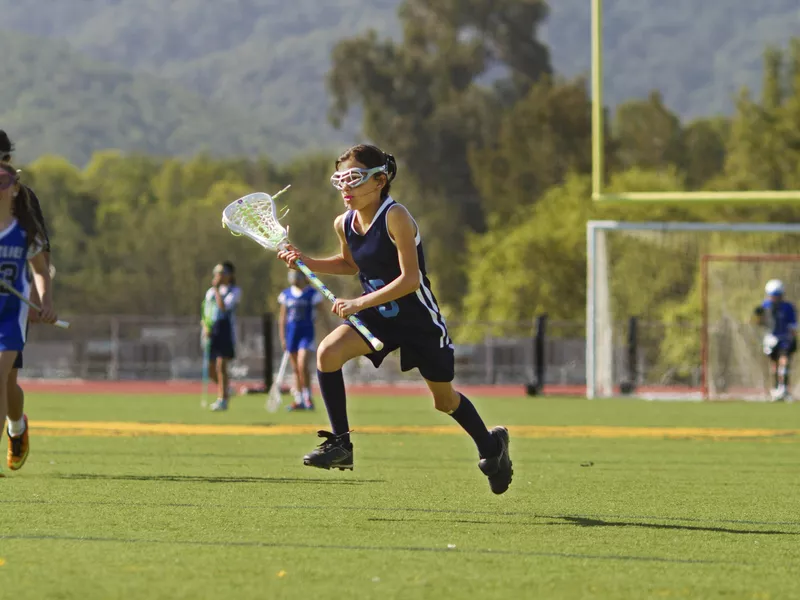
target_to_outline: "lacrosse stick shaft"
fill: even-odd
[[[210,340],[204,338],[203,343],[203,354],[202,377],[202,388],[201,405],[204,409],[208,404],[208,399],[210,359]]]
[[[0,287],[18,298],[29,307],[37,312],[41,312],[41,308],[32,302],[12,286],[4,279],[0,278]],[[61,320],[57,320],[53,325],[60,328],[65,329],[69,328],[70,326],[69,322]]]
[[[267,410],[274,413],[278,409],[281,403],[281,386],[287,370],[290,356],[288,351],[284,351],[277,375],[268,393],[267,404]]]
[[[297,267],[306,277],[311,284],[327,299],[332,303],[336,302],[337,298],[313,272],[304,264],[302,260],[298,259],[294,262]],[[347,316],[347,319],[367,340],[375,351],[379,351],[383,349],[384,345],[382,341],[375,337],[358,317],[354,315]]]

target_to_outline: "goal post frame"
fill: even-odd
[[[685,232],[712,233],[718,232],[745,233],[800,234],[800,224],[782,223],[719,223],[691,222],[634,222],[593,220],[587,222],[587,233],[586,360],[586,398],[610,397],[619,394],[614,385],[613,360],[614,345],[612,331],[607,246],[607,234],[614,231]],[[732,260],[736,257],[751,256],[754,262],[759,257],[790,257],[795,255],[785,254],[743,254],[719,255],[711,253],[701,257],[700,269],[707,268],[709,256],[725,256]],[[702,274],[701,288],[703,311],[707,311],[707,272]],[[706,379],[706,365],[702,364],[702,391],[704,399],[708,397],[708,383]],[[707,361],[707,340],[701,342],[701,356],[703,361]],[[703,315],[703,337],[706,337],[708,313]]]
[[[603,0],[590,0],[591,66],[591,90],[592,176],[592,200],[599,203],[614,204],[635,202],[676,203],[688,203],[741,202],[745,203],[764,202],[800,202],[800,190],[720,191],[706,191],[622,192],[614,193],[605,189],[606,180],[605,163],[605,121],[603,57],[604,48],[603,39]]]

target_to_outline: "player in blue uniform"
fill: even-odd
[[[235,268],[231,262],[227,261],[216,266],[213,271],[212,284],[204,297],[202,314],[203,340],[209,347],[208,355],[209,359],[208,371],[211,379],[218,387],[218,398],[211,406],[211,411],[224,411],[228,409],[230,397],[228,365],[229,361],[235,358],[235,312],[241,300],[241,289],[236,285]]]
[[[320,446],[304,457],[304,465],[322,468],[353,469],[353,451],[347,414],[342,365],[354,358],[365,355],[377,368],[389,353],[399,349],[402,371],[418,368],[433,397],[435,408],[453,417],[473,439],[479,451],[479,468],[488,478],[492,492],[502,494],[510,485],[513,471],[509,453],[509,436],[505,427],[496,427],[489,431],[472,403],[453,389],[454,369],[453,346],[428,278],[419,228],[407,209],[390,198],[390,184],[396,174],[396,164],[393,157],[370,145],[356,145],[337,158],[332,184],[340,191],[347,211],[336,219],[334,225],[342,249],[338,255],[323,259],[308,258],[292,246],[277,255],[291,267],[299,257],[316,273],[358,275],[365,294],[355,299],[338,299],[331,310],[342,319],[355,313],[386,347],[376,352],[349,322],[339,326],[322,341],[317,353],[318,380],[333,432],[318,432],[325,439]]]
[[[29,263],[33,271],[33,280],[39,293],[41,310],[40,321],[53,324],[57,318],[52,307],[49,267],[42,251],[46,238],[44,230],[31,208],[27,189],[20,185],[17,170],[7,162],[0,162],[0,279],[28,298],[31,290],[28,271]],[[25,343],[29,307],[15,296],[0,288],[0,423],[5,423],[8,414],[9,378],[15,362]]]
[[[796,309],[794,305],[784,299],[784,286],[780,280],[774,279],[767,282],[765,289],[766,299],[755,310],[755,316],[758,323],[768,329],[764,337],[763,346],[764,353],[769,357],[771,370],[774,380],[775,387],[772,391],[772,398],[776,401],[791,401],[789,382],[791,359],[797,348],[797,328]]]
[[[24,411],[24,392],[18,382],[18,372],[23,366],[23,353],[19,352],[8,379],[8,404],[7,429],[8,437],[7,466],[12,470],[20,470],[26,462],[29,452],[29,432],[27,416]],[[39,200],[33,190],[23,185],[20,192],[27,193],[29,204],[34,216],[41,225],[44,237],[44,247],[42,251],[49,266],[50,262],[50,243],[44,218]],[[0,161],[11,164],[14,145],[6,132],[0,129]],[[39,304],[39,299],[37,291],[34,285],[31,289],[31,299],[35,304]],[[29,310],[29,322],[36,322],[40,316]]]
[[[290,287],[282,291],[278,299],[280,305],[279,324],[281,344],[284,351],[288,352],[295,377],[295,400],[288,410],[314,410],[308,373],[308,357],[315,347],[315,314],[318,310],[323,298],[317,290],[308,284],[304,276],[296,271],[290,271],[289,276]]]

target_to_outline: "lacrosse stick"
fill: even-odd
[[[202,336],[205,338],[202,340],[203,348],[202,382],[201,408],[207,408],[208,404],[209,375],[210,349],[210,341],[207,336]]]
[[[265,408],[272,413],[277,412],[282,403],[281,386],[287,370],[290,355],[288,351],[284,351],[283,355],[277,375],[269,391],[266,406]]]
[[[265,193],[254,193],[241,198],[228,205],[223,212],[222,223],[224,227],[228,227],[234,235],[245,235],[267,249],[277,251],[284,249],[289,243],[286,229],[279,223],[273,200],[288,190],[288,186],[272,197]],[[299,258],[294,264],[308,280],[325,298],[334,303],[337,298]],[[360,319],[353,314],[346,318],[366,339],[375,351],[381,350],[384,344],[371,333]]]
[[[0,277],[0,288],[1,288],[17,297],[28,306],[32,309],[40,313],[42,309],[27,298],[23,294],[17,290],[4,279]],[[70,327],[70,323],[62,320],[57,320],[53,325],[63,329],[67,329]]]

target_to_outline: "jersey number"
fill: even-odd
[[[14,288],[18,277],[18,266],[13,263],[2,263],[0,266],[0,277],[9,287]],[[10,292],[1,287],[0,288],[0,294],[4,295],[8,295]]]
[[[391,301],[391,302],[378,306],[379,313],[386,318],[392,318],[397,316],[400,310],[399,306],[396,301]],[[377,291],[386,285],[384,281],[380,279],[375,279],[373,280],[369,280],[370,287]]]

